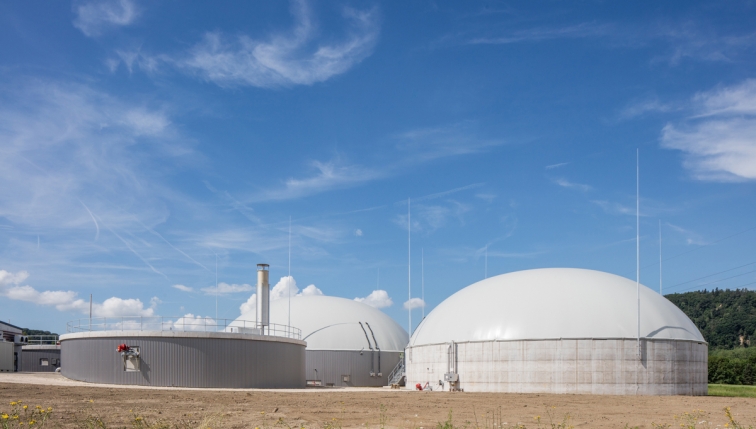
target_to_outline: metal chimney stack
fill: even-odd
[[[261,334],[265,333],[264,327],[269,325],[269,307],[270,303],[269,288],[269,264],[257,264],[257,306],[256,317],[258,325],[261,330]]]

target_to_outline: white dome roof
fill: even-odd
[[[350,299],[330,296],[291,296],[291,326],[301,329],[303,338],[307,343],[307,350],[370,350],[366,334],[370,339],[370,345],[375,347],[371,329],[377,344],[381,351],[403,351],[408,342],[408,333],[391,318],[380,310]],[[289,312],[288,298],[270,301],[270,323],[287,325]],[[255,321],[255,311],[241,315],[238,320]],[[362,322],[364,330],[358,322]]]
[[[417,327],[410,341],[410,346],[456,342],[491,340],[609,338],[637,338],[637,298],[635,281],[604,272],[582,269],[549,268],[520,271],[489,278],[464,288],[442,302]],[[641,285],[640,289],[641,337],[703,341],[703,337],[691,320],[671,302],[654,291]]]

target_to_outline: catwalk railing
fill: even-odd
[[[213,332],[247,334],[268,335],[297,339],[301,339],[301,330],[287,325],[271,324],[264,326],[254,321],[250,321],[231,319],[219,319],[195,317],[134,316],[134,317],[92,318],[74,320],[67,323],[67,333],[95,331],[172,331],[195,332]]]
[[[28,335],[26,344],[31,345],[54,345],[58,344],[58,339],[59,339],[58,335]]]

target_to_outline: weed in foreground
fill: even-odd
[[[706,419],[706,413],[702,410],[694,410],[690,412],[686,412],[681,415],[675,415],[674,418],[679,423],[679,427],[686,429],[694,429],[705,426],[710,426],[710,423]]]
[[[730,407],[725,407],[724,410],[726,416],[729,422],[725,424],[725,427],[735,429],[753,429],[753,426],[748,426],[747,428],[736,421],[735,420],[731,412],[731,411]]]
[[[44,426],[47,422],[53,410],[51,407],[45,408],[38,405],[32,408],[20,401],[14,401],[10,403],[10,409],[8,412],[4,411],[0,412],[0,428],[5,429],[14,429],[24,427],[31,427],[35,428]]]

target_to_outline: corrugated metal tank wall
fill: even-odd
[[[111,337],[97,337],[68,339],[61,337],[62,375],[72,379],[96,383],[136,385],[227,388],[305,388],[305,343],[301,341],[279,341],[232,338],[145,336],[126,336],[120,337],[116,334]],[[140,367],[138,372],[124,372],[123,359],[116,349],[121,343],[140,348]]]
[[[60,365],[61,353],[60,346],[51,345],[49,346],[24,346],[20,355],[20,366],[19,371],[28,372],[54,372]],[[48,365],[42,365],[43,358],[47,360]]]
[[[382,375],[378,377],[378,352],[372,352],[368,350],[355,351],[307,350],[306,355],[306,380],[320,380],[323,386],[353,386],[380,387],[388,385],[388,376],[400,360],[401,352],[380,352],[380,371]],[[371,369],[375,372],[375,377],[370,376]],[[349,376],[349,381],[344,381],[344,375]]]
[[[466,342],[456,343],[456,362],[449,357],[450,343],[408,347],[407,352],[407,386],[429,382],[435,388],[439,388],[438,380],[442,380],[452,365],[459,377],[459,387],[470,392],[549,393],[573,393],[631,395],[706,395],[708,387],[708,344],[684,340],[641,340],[641,360],[637,353],[637,339],[577,339],[573,340],[537,340]]]

